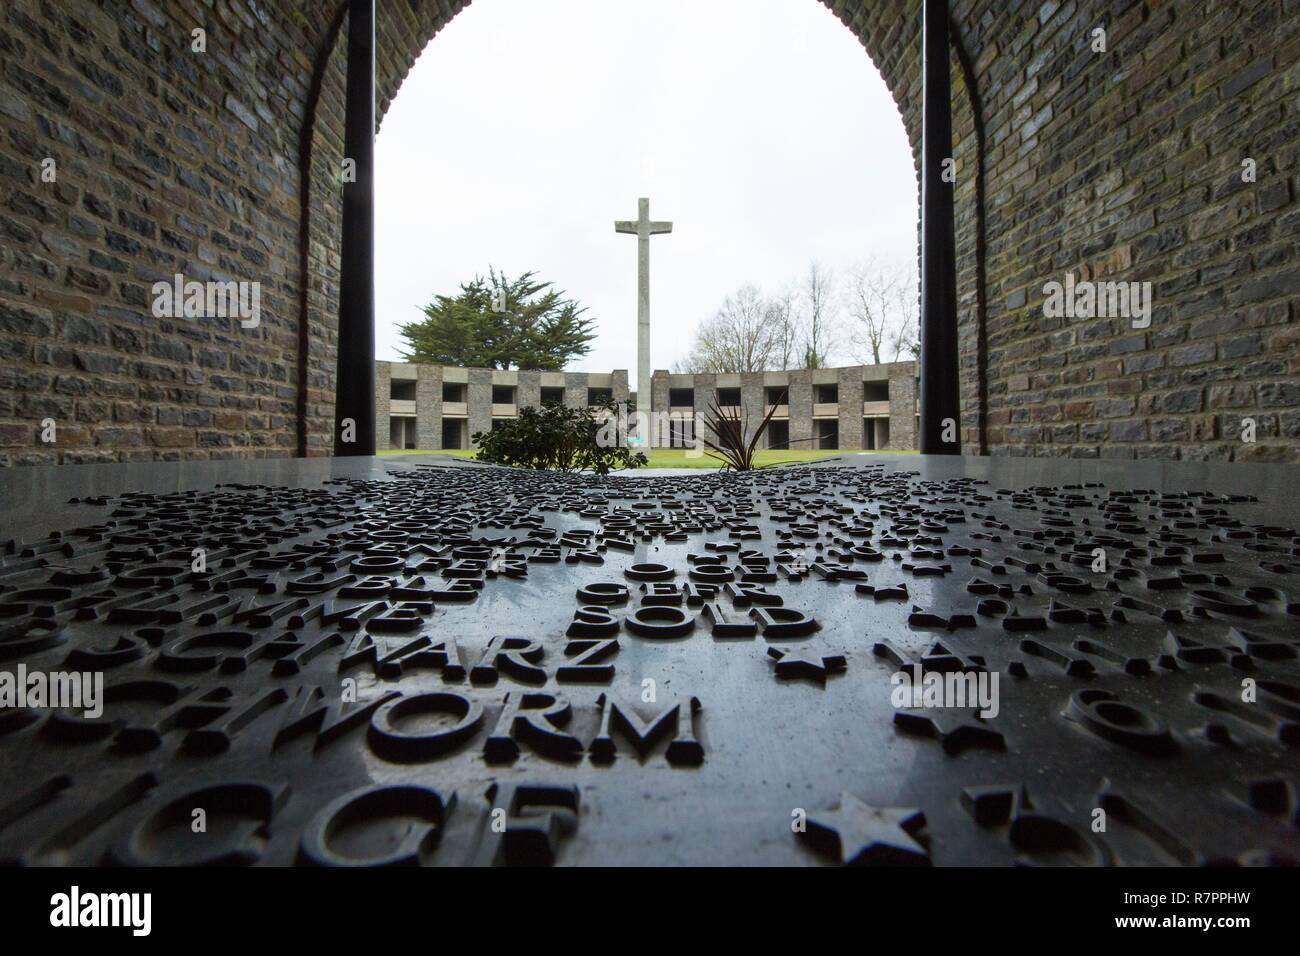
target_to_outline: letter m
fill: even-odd
[[[53,706],[74,709],[80,709],[82,705],[81,680],[79,673],[55,672],[50,675],[50,702]]]
[[[101,897],[101,926],[110,927],[131,926],[134,909],[129,894],[125,893],[114,894],[104,893]]]
[[[1127,282],[1108,281],[1099,284],[1097,294],[1099,315],[1111,317],[1130,317],[1129,286]],[[1100,306],[1104,299],[1106,305],[1104,309]]]
[[[686,701],[679,700],[670,704],[651,720],[644,720],[632,706],[616,699],[613,695],[601,694],[597,702],[602,711],[599,733],[589,747],[593,762],[608,763],[614,761],[616,750],[613,734],[617,732],[627,739],[643,760],[658,742],[672,733],[666,755],[669,764],[696,766],[703,762],[703,748],[694,735],[694,714],[700,710],[699,700],[693,697]]]
[[[207,285],[207,294],[206,303],[207,317],[229,317],[235,315],[239,307],[239,290],[238,283],[234,281],[219,282],[211,280]]]

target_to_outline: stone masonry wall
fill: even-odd
[[[716,441],[716,436],[705,424],[707,417],[711,415],[714,401],[716,399],[717,375],[708,373],[700,373],[693,376],[694,387],[693,400],[693,420],[696,438]]]
[[[391,362],[377,362],[375,375],[376,451],[391,449],[391,431],[390,424],[391,402]]]
[[[419,365],[417,369],[417,447],[423,449],[435,449],[443,447],[442,434],[442,406],[443,372],[440,366]]]
[[[541,401],[541,373],[537,371],[525,371],[518,371],[517,378],[518,382],[517,386],[516,403],[518,407],[540,407]]]
[[[796,450],[808,450],[817,447],[814,440],[815,434],[812,416],[813,395],[812,373],[804,369],[790,372],[787,394],[789,412],[788,427],[789,448]]]
[[[300,171],[298,133],[319,23],[301,4],[61,0],[6,0],[0,8],[0,421],[0,464],[293,455],[298,446],[299,220]],[[236,318],[158,318],[153,313],[152,285],[180,273],[192,279],[260,282],[260,323],[244,329]],[[205,29],[206,52],[193,51],[194,28]]]
[[[840,448],[864,448],[864,417],[862,413],[864,394],[863,374],[860,367],[840,369],[838,379],[838,402],[840,410],[838,424],[838,443]]]
[[[1300,214],[1294,202],[1300,142],[1300,5],[1293,0],[1255,2],[1009,3],[998,18],[961,17],[977,70],[985,114],[987,193],[988,442],[994,454],[1300,461],[1300,261],[1297,256]],[[1150,328],[1136,329],[1124,319],[1050,319],[1042,313],[1043,284],[1070,271],[1078,278],[1152,282],[1154,302]],[[1256,420],[1257,441],[1241,441],[1242,418]],[[1093,52],[1091,30],[1106,30],[1106,53]],[[1243,182],[1243,160],[1255,163],[1255,182]]]
[[[588,379],[586,373],[571,373],[566,375],[564,387],[564,406],[571,408],[583,408],[587,406],[588,400]]]
[[[890,412],[889,441],[886,447],[892,450],[916,450],[919,437],[916,432],[917,392],[916,385],[916,366],[912,363],[902,363],[891,368],[888,382],[891,407]]]

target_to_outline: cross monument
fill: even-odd
[[[661,221],[651,221],[649,217],[649,199],[644,197],[639,199],[639,218],[634,221],[615,221],[616,233],[636,234],[638,241],[638,349],[637,376],[638,411],[647,413],[651,411],[651,386],[649,304],[649,240],[652,235],[671,233],[673,222]],[[643,436],[646,448],[654,445],[653,426],[648,429],[650,434]]]

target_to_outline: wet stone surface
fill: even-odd
[[[1193,488],[1173,472],[1147,483],[1075,480],[1081,471],[1055,464],[1058,483],[999,482],[996,466],[936,465],[914,458],[771,469],[750,475],[549,476],[430,462],[213,466],[196,485],[156,465],[146,492],[62,470],[45,487],[7,488],[6,523],[21,530],[0,563],[0,674],[103,674],[103,714],[53,706],[0,708],[0,860],[25,863],[472,864],[1165,864],[1286,862],[1300,856],[1300,538],[1267,501],[1278,481],[1222,480]],[[920,681],[915,696],[902,695],[899,672]]]

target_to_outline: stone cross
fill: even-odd
[[[615,221],[616,233],[636,234],[638,241],[638,347],[637,380],[638,411],[648,414],[651,410],[650,331],[649,320],[649,240],[652,235],[672,232],[672,223],[664,221],[651,221],[649,217],[649,199],[644,197],[639,199],[639,218],[635,221]],[[647,447],[653,445],[653,425],[647,430],[651,433],[643,437]]]

